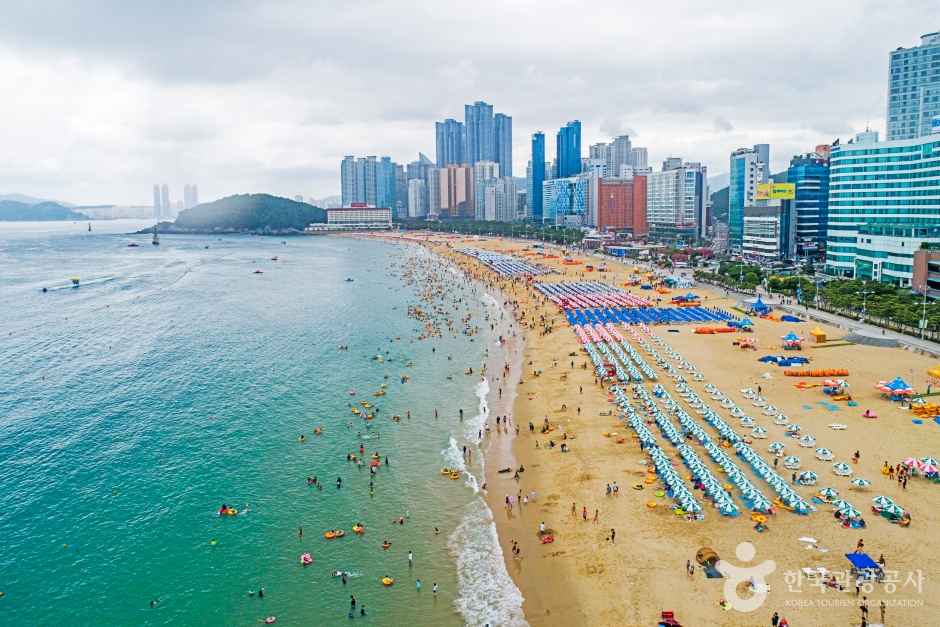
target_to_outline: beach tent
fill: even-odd
[[[879,579],[883,577],[883,572],[881,567],[866,553],[855,552],[845,554],[845,556],[852,565],[852,570],[853,574],[857,574],[870,579]]]
[[[816,343],[823,343],[827,341],[827,336],[825,332],[818,326],[809,332],[814,339]]]

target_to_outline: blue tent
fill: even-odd
[[[887,387],[894,391],[910,389],[910,387],[904,380],[899,377],[897,377],[891,381],[887,385]]]
[[[844,554],[853,566],[853,570],[867,578],[879,578],[883,577],[883,572],[881,566],[876,562],[866,553],[855,552],[857,553],[850,553]]]
[[[792,332],[791,332],[786,335],[782,337],[783,340],[788,342],[792,342],[799,341],[802,339],[794,333]]]

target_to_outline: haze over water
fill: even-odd
[[[327,238],[167,237],[155,248],[148,237],[101,233],[105,230],[131,231],[136,225],[94,223],[94,233],[74,223],[49,225],[0,224],[0,507],[1,623],[42,624],[251,624],[275,614],[279,624],[347,624],[348,595],[355,594],[374,624],[444,625],[503,621],[520,602],[496,548],[488,511],[467,481],[446,481],[438,473],[473,425],[459,423],[457,410],[462,406],[469,422],[478,411],[477,378],[463,375],[463,368],[480,364],[487,335],[444,337],[435,343],[414,341],[416,322],[404,315],[416,292],[387,272],[393,262],[425,252],[377,242]],[[369,496],[369,473],[345,461],[365,423],[350,413],[348,402],[366,398],[381,408],[365,447],[391,459],[376,475],[374,499]],[[249,513],[221,519],[215,513],[222,502]],[[330,528],[345,528],[348,537],[326,542],[321,533]],[[329,574],[338,568],[356,573],[345,587]],[[483,327],[481,294],[457,286],[478,303],[476,321]],[[364,537],[354,537],[349,528],[359,519],[367,525]],[[411,409],[412,418],[395,425],[388,417]],[[302,569],[298,555],[310,551],[315,564]],[[306,485],[309,474],[324,482],[322,492]],[[263,601],[246,594],[262,585],[267,589]],[[407,513],[411,516],[403,528],[390,521]],[[378,581],[386,574],[397,580],[389,589]],[[415,568],[409,574],[407,550],[415,552]],[[81,288],[69,288],[70,276],[81,276]],[[436,601],[429,590],[435,580],[442,588]],[[457,562],[468,568],[458,587]],[[414,577],[423,579],[424,591],[415,592]],[[385,382],[387,397],[371,396]],[[393,545],[387,552],[379,546],[386,537]]]

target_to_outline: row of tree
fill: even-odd
[[[580,243],[583,238],[584,234],[580,229],[551,226],[546,226],[529,222],[508,222],[465,220],[449,220],[429,221],[421,219],[401,219],[395,224],[405,230],[422,230],[469,235],[484,235],[522,238],[568,245]]]

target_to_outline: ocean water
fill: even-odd
[[[281,239],[248,237],[165,236],[155,248],[146,236],[125,235],[140,225],[121,223],[55,224],[0,224],[0,623],[10,624],[128,625],[201,624],[252,625],[270,615],[281,625],[346,625],[351,593],[369,614],[353,621],[385,625],[521,624],[521,597],[506,573],[489,511],[479,494],[483,461],[476,448],[472,468],[464,468],[460,447],[470,445],[486,414],[486,382],[462,372],[471,365],[477,373],[486,348],[497,350],[483,315],[497,311],[496,301],[451,273],[445,303],[463,298],[452,318],[471,312],[482,332],[472,338],[460,332],[431,341],[417,341],[418,323],[405,314],[424,287],[402,282],[402,263],[429,263],[429,253],[417,247],[331,237]],[[371,495],[369,471],[345,460],[361,444],[390,461],[378,467]],[[381,409],[370,424],[350,412],[349,403],[364,399]],[[461,481],[442,478],[441,466],[462,468]],[[237,517],[216,516],[222,502],[240,509]],[[347,537],[328,542],[323,531],[344,528]],[[337,569],[353,573],[346,585],[331,575]],[[365,523],[366,533],[358,537],[349,530],[356,521]],[[299,556],[311,552],[314,564],[301,567]],[[323,483],[322,491],[306,484],[313,474]],[[70,287],[70,276],[81,276],[81,288]],[[393,587],[380,585],[385,575],[395,578]],[[264,586],[264,599],[248,594]],[[372,396],[385,383],[387,395]]]

